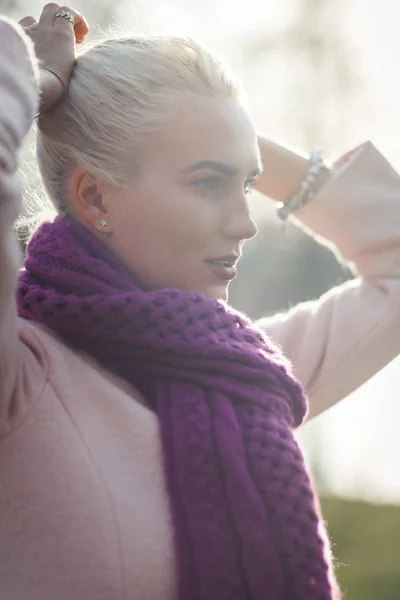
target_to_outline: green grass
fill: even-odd
[[[322,502],[324,516],[327,522],[333,550],[337,563],[337,575],[343,591],[345,600],[400,600],[400,506],[390,506],[374,505],[356,501],[351,501],[335,498],[324,498]]]

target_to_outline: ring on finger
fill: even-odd
[[[54,19],[60,17],[67,19],[70,23],[74,25],[75,18],[73,14],[70,11],[62,10],[55,15]]]

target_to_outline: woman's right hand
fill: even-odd
[[[38,21],[29,16],[22,19],[19,24],[34,43],[36,55],[39,61],[39,65],[44,71],[41,80],[42,93],[41,112],[56,105],[58,100],[62,100],[68,88],[70,78],[75,62],[75,43],[81,43],[88,32],[88,26],[83,16],[71,8],[53,3],[45,5]],[[67,18],[55,16],[62,10],[70,12],[74,17],[74,24],[70,23]],[[64,87],[62,90],[60,79]],[[53,72],[57,77],[51,75]]]

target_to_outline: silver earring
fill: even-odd
[[[107,226],[108,224],[108,220],[104,219],[103,218],[100,222],[101,227],[103,227],[103,228]]]

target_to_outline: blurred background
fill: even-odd
[[[397,65],[400,54],[400,4],[392,0],[245,0],[76,0],[72,6],[83,13],[93,28],[91,38],[106,37],[112,27],[113,34],[133,32],[189,35],[216,51],[239,73],[247,92],[250,110],[259,131],[304,150],[322,146],[327,156],[334,158],[369,138],[400,171],[400,70]],[[400,359],[397,359],[350,397],[304,427],[299,437],[323,498],[324,508],[343,590],[348,600],[400,600]],[[282,310],[300,301],[313,299],[352,275],[326,250],[292,224],[283,233],[272,202],[264,198],[252,196],[260,233],[248,246],[230,297],[232,304],[254,318]],[[38,16],[44,3],[37,0],[0,0],[0,12],[17,19],[27,15]],[[23,182],[39,191],[34,165],[31,161],[31,137],[23,153]]]

